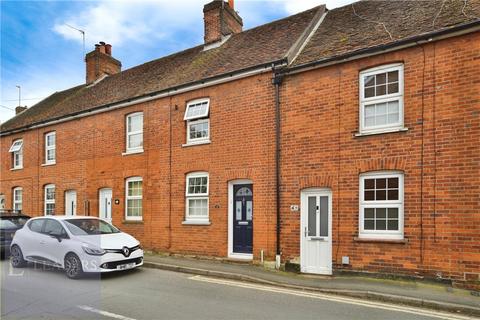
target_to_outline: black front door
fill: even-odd
[[[233,226],[234,230],[233,235],[233,253],[244,253],[251,254],[253,250],[253,187],[250,183],[245,185],[234,185],[233,218]]]

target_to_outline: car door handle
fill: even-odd
[[[45,244],[46,242],[42,240],[41,242],[40,240],[40,244]]]

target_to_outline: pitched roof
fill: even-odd
[[[480,20],[480,0],[461,1],[457,0],[426,0],[418,1],[377,0],[373,1],[361,1],[328,11],[320,26],[292,65],[297,66],[320,60],[334,57],[364,49],[387,44],[436,31],[444,30],[461,24]]]
[[[148,95],[152,93],[247,69],[253,67],[270,64],[284,59],[291,48],[308,27],[318,11],[325,8],[321,6],[304,12],[279,20],[233,35],[220,47],[204,51],[202,45],[185,50],[129,69],[108,77],[92,86],[81,85],[61,92],[57,92],[1,125],[1,133],[17,129],[83,112],[114,103]]]

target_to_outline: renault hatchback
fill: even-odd
[[[16,232],[11,245],[11,263],[14,268],[25,267],[28,261],[61,268],[65,270],[67,277],[75,279],[81,277],[84,272],[108,272],[124,270],[135,268],[143,264],[143,251],[138,240],[131,236],[121,231],[109,223],[99,218],[84,216],[51,216],[30,219],[23,228]]]

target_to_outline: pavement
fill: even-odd
[[[299,290],[381,301],[399,304],[478,316],[480,316],[480,297],[477,293],[452,287],[448,285],[431,281],[405,280],[394,280],[360,276],[318,276],[279,271],[248,263],[237,263],[225,260],[215,259],[203,259],[191,257],[173,256],[158,254],[146,254],[145,258],[144,267],[153,268],[219,278]]]
[[[329,295],[241,281],[147,268],[143,268],[99,276],[94,274],[76,281],[68,279],[62,270],[29,266],[22,269],[10,269],[8,260],[4,260],[0,262],[1,280],[1,319],[36,319],[123,320],[192,319],[293,319],[378,320],[382,319],[397,320],[431,320],[435,319],[466,320],[474,319],[463,315],[442,313],[433,310],[408,307],[334,295]]]

